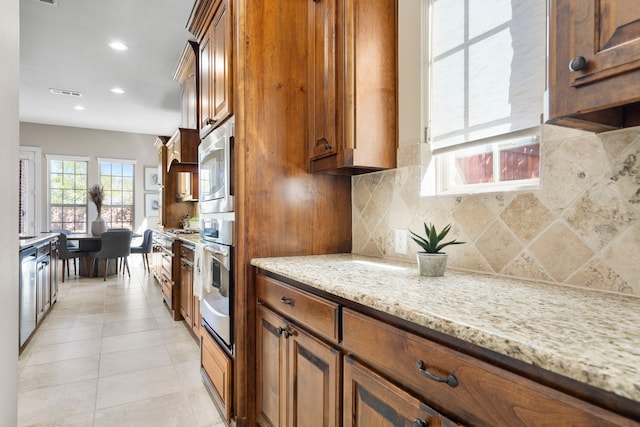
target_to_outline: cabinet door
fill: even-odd
[[[640,100],[640,2],[633,0],[554,0],[551,4],[550,29],[550,64],[549,81],[550,91],[549,122],[597,132],[640,125],[640,109],[637,104]]]
[[[205,33],[199,45],[199,54],[200,98],[199,96],[200,119],[199,128],[201,137],[204,137],[211,127],[212,118],[210,106],[211,100],[211,83],[212,78],[211,73],[212,67],[211,63],[212,59],[212,34],[211,26]]]
[[[59,284],[58,279],[58,247],[59,243],[57,240],[51,244],[51,246],[50,279],[50,300],[52,304],[57,301],[57,296]]]
[[[231,77],[231,62],[232,32],[231,17],[228,0],[222,0],[216,6],[212,21],[205,33],[200,43],[200,135],[203,139],[213,128],[231,114],[232,110]]]
[[[286,385],[286,379],[284,373],[286,369],[286,354],[284,346],[285,343],[281,336],[286,326],[286,322],[283,318],[259,305],[257,315],[256,357],[257,361],[256,372],[256,400],[258,419],[258,424],[262,426],[285,427],[285,403],[284,392]]]
[[[181,266],[180,277],[180,312],[189,327],[192,325],[191,308],[193,296],[192,287],[192,277],[193,271],[192,266],[188,264],[184,259],[180,261]]]
[[[197,97],[196,92],[197,88],[196,83],[196,74],[194,70],[183,83],[182,90],[182,127],[192,129],[196,129],[198,124],[197,121],[196,111],[197,105]]]
[[[452,427],[458,425],[437,413],[437,412],[367,368],[347,356],[344,366],[344,406],[343,410],[344,414],[343,422],[344,427],[429,427],[442,426]]]
[[[311,172],[352,175],[396,167],[397,126],[397,0],[307,0],[308,52],[308,149]]]
[[[312,160],[336,153],[337,119],[336,103],[337,99],[336,70],[336,29],[337,13],[336,0],[308,0],[308,62],[308,85],[309,155]]]
[[[39,261],[37,265],[37,316],[36,321],[40,322],[49,309],[50,305],[50,263],[48,259],[45,261]]]
[[[222,0],[214,16],[212,24],[213,32],[213,40],[212,49],[213,57],[211,58],[213,83],[213,96],[212,103],[214,126],[220,123],[231,114],[232,109],[231,86],[231,68],[232,28],[231,17],[228,0]]]
[[[196,335],[196,336],[200,336],[201,319],[200,312],[200,302],[199,297],[193,295],[192,300],[192,328]]]
[[[206,375],[203,377],[221,414],[229,425],[231,420],[231,401],[232,367],[231,360],[219,346],[206,330],[201,337],[201,359],[202,369]]]
[[[571,31],[575,35],[570,58],[583,57],[586,61],[586,69],[571,73],[571,85],[576,86],[589,83],[635,69],[640,68],[640,3],[636,0],[602,0],[598,1],[572,0],[571,5]]]
[[[338,350],[295,327],[290,329],[290,335],[282,333],[287,343],[288,356],[287,365],[287,427],[335,427],[340,426],[340,389],[341,355]]]

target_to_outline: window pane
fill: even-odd
[[[122,164],[123,170],[122,175],[128,177],[133,177],[134,175],[134,169],[133,164],[124,164],[123,166]]]
[[[127,191],[122,193],[123,200],[123,204],[126,205],[133,205],[133,192],[129,191]]]
[[[127,178],[123,178],[122,187],[123,190],[128,191],[133,191],[134,187],[134,184],[133,177],[129,177]]]
[[[52,173],[61,173],[62,171],[62,161],[56,160],[52,160],[50,164],[50,169]]]
[[[101,176],[107,176],[111,175],[111,164],[109,163],[100,163],[100,172]]]
[[[79,161],[74,163],[76,163],[76,174],[81,175],[87,175],[87,162],[85,161]]]
[[[540,144],[535,144],[528,146],[504,149],[500,151],[500,177],[501,181],[506,181],[539,178],[540,162]]]
[[[436,127],[432,130],[437,133],[433,134],[434,140],[436,140],[440,137],[456,130],[464,130],[465,124],[465,102],[464,79],[464,54],[460,52],[446,58],[434,64],[432,70],[434,83],[431,87],[432,104],[438,107],[431,110],[433,124],[434,123],[440,124]]]
[[[456,173],[455,180],[456,185],[463,185],[485,183],[493,182],[493,155],[491,145],[488,146],[478,147],[455,153],[455,169]]]
[[[437,56],[457,46],[461,45],[464,41],[464,9],[460,7],[456,1],[432,1],[431,6],[431,10],[432,16],[431,21],[437,23],[443,22],[447,24],[441,27],[437,32],[433,32],[432,37],[432,42],[433,56]]]
[[[469,47],[469,66],[475,76],[469,80],[468,92],[469,112],[469,127],[475,127],[479,125],[491,125],[500,120],[509,120],[511,114],[510,85],[510,76],[513,53],[509,31],[504,30]],[[487,54],[490,52],[498,52],[501,54]],[[537,124],[533,123],[526,127]]]
[[[469,37],[474,38],[483,34],[503,24],[508,24],[512,17],[513,13],[511,0],[484,0],[480,2],[474,1],[469,1]]]
[[[52,189],[50,193],[50,200],[51,204],[61,204],[63,199],[63,191],[61,190],[54,190]]]

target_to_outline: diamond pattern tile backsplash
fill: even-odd
[[[353,209],[353,253],[414,262],[418,246],[410,239],[407,255],[394,253],[395,229],[423,230],[423,222],[432,222],[439,228],[451,222],[450,236],[467,243],[448,247],[449,267],[594,288],[622,293],[640,295],[640,127],[598,135],[560,127],[545,125],[542,146],[541,189],[532,191],[489,193],[477,195],[421,196],[421,190],[428,166],[407,164],[419,161],[422,147],[416,146],[401,150],[398,158],[407,165],[393,170],[357,176],[352,179]]]

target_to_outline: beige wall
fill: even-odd
[[[89,157],[89,186],[99,182],[98,157],[132,160],[136,160],[135,169],[135,229],[145,226],[144,207],[144,166],[150,166],[157,167],[157,156],[153,144],[157,136],[148,135],[59,126],[46,125],[30,123],[20,123],[20,145],[41,147],[42,153],[41,165],[42,169],[41,190],[41,213],[40,230],[47,230],[47,178],[46,173],[47,169],[46,154],[81,156]],[[95,206],[90,203],[89,220],[95,219],[96,215]],[[150,218],[150,222],[155,225],[157,218]]]
[[[3,201],[0,205],[0,232],[4,237],[0,250],[0,319],[0,426],[15,426],[17,422],[17,379],[18,339],[18,296],[19,292],[18,271],[18,153],[19,130],[18,117],[19,59],[19,0],[1,0],[0,5],[0,56],[2,60],[2,77],[0,81],[0,126],[2,130],[2,157],[0,171],[0,192],[3,196]]]

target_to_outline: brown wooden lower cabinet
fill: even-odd
[[[589,386],[573,382],[546,371],[531,369],[524,376],[508,369],[516,363],[505,366],[506,356],[494,364],[488,351],[477,349],[473,356],[432,340],[403,328],[401,321],[381,320],[371,311],[364,314],[357,305],[347,309],[330,297],[322,297],[296,287],[290,280],[286,283],[259,273],[256,279],[258,300],[256,348],[256,403],[258,424],[262,426],[320,426],[369,427],[408,426],[412,427],[465,425],[470,426],[640,426],[636,403],[613,401],[615,397]],[[335,314],[318,332],[312,327],[316,323],[309,313],[323,313],[322,307],[333,307]],[[337,339],[331,339],[332,322],[339,325]]]
[[[452,427],[458,425],[440,414],[403,390],[389,382],[373,371],[362,365],[350,357],[345,357],[343,382],[344,386],[343,427],[368,427],[372,426],[389,427],[405,426],[410,427],[432,427],[441,426]]]
[[[309,426],[340,427],[341,365],[342,356],[339,350],[300,329],[265,307],[259,306],[257,320],[257,390],[258,422],[259,426]]]
[[[201,335],[201,370],[205,384],[217,406],[221,414],[229,425],[231,419],[231,395],[232,365],[230,357],[223,351],[207,331],[203,331]]]

